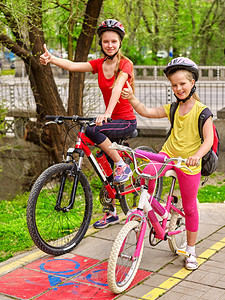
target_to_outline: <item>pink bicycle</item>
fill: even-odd
[[[186,238],[185,217],[182,206],[182,201],[173,195],[175,183],[177,178],[175,170],[170,170],[166,172],[165,176],[171,176],[172,178],[170,190],[166,201],[165,206],[160,203],[152,196],[148,192],[148,187],[142,184],[140,198],[137,209],[131,211],[127,218],[125,223],[114,242],[109,259],[108,264],[107,278],[109,287],[111,291],[118,294],[127,289],[133,280],[139,267],[143,252],[146,229],[148,223],[150,230],[149,237],[149,241],[152,246],[156,246],[159,242],[168,240],[169,246],[172,252],[179,254],[187,254],[184,250],[186,246]],[[134,161],[135,170],[142,178],[149,179],[154,179],[158,177],[169,163],[176,161],[175,168],[186,168],[190,170],[185,164],[187,159],[177,158],[171,158],[169,159],[165,156],[137,149],[133,149],[112,143],[114,149],[130,152]],[[156,175],[152,175],[143,173],[139,173],[137,164],[136,157],[140,157],[157,162],[164,163]]]

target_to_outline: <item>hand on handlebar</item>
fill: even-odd
[[[52,57],[51,53],[47,50],[46,45],[45,43],[43,46],[43,47],[45,51],[40,57],[40,62],[42,65],[46,65],[51,62]]]
[[[198,167],[200,163],[200,157],[195,155],[188,157],[187,160],[186,164],[188,167],[191,166],[196,166]]]
[[[100,115],[97,117],[95,122],[97,126],[102,126],[104,121],[104,123],[106,123],[110,120],[111,116],[110,114],[102,114],[104,115]]]

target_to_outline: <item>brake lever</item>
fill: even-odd
[[[48,126],[50,124],[58,124],[54,121],[48,121],[50,122],[46,122],[45,125]]]
[[[53,120],[55,121],[50,121],[45,123],[46,127],[47,126],[50,124],[56,124],[60,125],[63,124],[63,121],[58,119]]]
[[[95,121],[97,120],[95,119],[93,119],[89,124],[90,127],[92,127],[96,125]]]
[[[186,163],[187,159],[183,159],[180,157],[178,157],[178,160],[176,164],[175,163],[175,167],[180,168],[178,169],[184,168],[188,170],[192,173],[194,171],[192,170],[188,167],[185,165],[181,165],[182,162]]]
[[[114,142],[108,147],[116,150],[124,151],[128,151],[132,152],[132,149],[126,146],[118,144],[115,142]]]

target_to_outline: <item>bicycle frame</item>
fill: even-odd
[[[108,263],[107,276],[108,285],[110,290],[115,293],[121,293],[129,287],[135,276],[140,265],[143,252],[146,229],[148,224],[150,228],[149,239],[149,243],[153,246],[157,245],[160,241],[168,239],[169,246],[172,252],[177,253],[184,253],[183,248],[186,244],[186,238],[183,239],[183,233],[180,238],[175,238],[177,234],[184,232],[184,236],[186,229],[183,220],[184,214],[182,211],[182,206],[181,199],[176,202],[176,198],[173,194],[177,175],[169,170],[166,176],[172,176],[172,181],[169,194],[165,206],[159,203],[154,197],[149,194],[147,185],[142,185],[141,190],[140,198],[137,209],[130,211],[125,224],[121,229],[113,244]],[[180,158],[169,158],[165,155],[156,154],[138,148],[134,150],[128,147],[122,145],[118,145],[113,143],[111,148],[119,150],[123,150],[131,153],[132,155],[136,173],[146,180],[158,179],[164,170],[166,166],[170,163],[177,168],[185,167],[190,170],[185,164],[188,160]],[[142,173],[138,172],[136,157],[146,158],[154,164],[159,161],[162,165],[154,170],[152,174],[147,174],[144,169]],[[157,217],[158,214],[161,218],[161,222]],[[169,221],[168,218],[169,214],[171,214]]]
[[[185,217],[184,213],[172,205],[173,196],[172,196],[176,179],[174,177],[172,180],[170,192],[167,198],[166,206],[165,208],[168,213],[168,217],[164,218],[161,225],[154,211],[151,206],[150,201],[148,200],[150,196],[147,191],[147,186],[141,186],[142,191],[139,203],[137,209],[130,214],[126,220],[125,224],[130,221],[136,218],[141,219],[140,223],[140,227],[141,227],[136,250],[132,259],[139,256],[144,238],[147,227],[147,223],[154,228],[155,232],[155,238],[161,240],[168,240],[169,236],[178,234],[186,230],[186,228],[182,230],[177,230],[169,232],[166,232],[166,226],[168,219],[169,213],[171,209],[175,211],[183,217]],[[123,252],[123,247],[121,247],[121,252]],[[157,204],[161,205],[160,203]]]
[[[169,194],[166,202],[165,209],[167,213],[167,217],[164,217],[162,221],[162,226],[160,223],[151,205],[152,201],[157,201],[155,198],[148,193],[148,188],[145,184],[141,186],[141,194],[137,209],[130,213],[126,220],[125,224],[134,219],[140,220],[140,225],[141,229],[139,234],[137,246],[132,260],[139,256],[143,242],[147,226],[147,222],[151,230],[151,225],[155,232],[153,236],[157,239],[161,240],[167,240],[170,236],[178,234],[186,230],[186,227],[182,230],[178,230],[166,232],[166,227],[170,211],[173,210],[179,214],[180,216],[185,217],[185,214],[177,208],[172,204],[173,199],[173,195],[176,179],[175,177],[172,177],[172,181],[170,189]],[[166,158],[158,154],[148,153],[144,151],[138,150],[135,154],[138,158],[142,155],[148,154],[148,157],[165,163]],[[149,178],[154,178],[157,176],[150,176],[147,174],[142,173],[141,176]],[[181,164],[181,161],[186,162],[180,158],[178,160],[178,164]],[[165,167],[161,167],[162,168],[158,171],[159,175]],[[134,157],[134,163],[136,169],[137,167],[136,161]],[[123,245],[120,250],[121,254],[123,251]],[[162,209],[163,207],[158,201],[158,204]],[[172,161],[169,158],[168,161]]]
[[[71,199],[70,203],[67,209],[71,209],[73,206],[77,185],[77,179],[81,170],[83,159],[85,154],[89,160],[95,171],[99,177],[108,193],[108,197],[113,199],[117,198],[120,200],[122,196],[124,196],[130,193],[136,192],[140,190],[140,187],[132,188],[132,184],[127,186],[125,191],[120,191],[118,187],[109,182],[91,151],[88,145],[93,146],[96,144],[85,135],[85,128],[84,124],[80,124],[80,130],[78,134],[77,141],[74,148],[68,148],[66,162],[71,162],[71,158],[73,153],[78,153],[79,155],[78,163],[76,164],[72,158],[73,163],[77,165],[76,166],[77,171],[74,180],[73,191],[72,189],[71,197],[73,194],[73,199]],[[128,157],[132,162],[134,158],[124,151],[118,151],[121,157]]]

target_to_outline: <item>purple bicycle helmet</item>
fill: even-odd
[[[122,42],[123,39],[125,34],[125,30],[122,24],[118,21],[114,19],[108,19],[104,21],[99,25],[99,26],[97,30],[98,35],[100,36],[103,32],[108,31],[113,31],[119,34]]]
[[[194,77],[195,81],[198,81],[199,75],[199,71],[197,66],[195,62],[194,62],[188,58],[184,57],[177,57],[179,58],[174,58],[167,66],[164,70],[164,72],[167,77],[171,74],[177,70],[185,70],[190,71],[193,75],[193,79]]]

